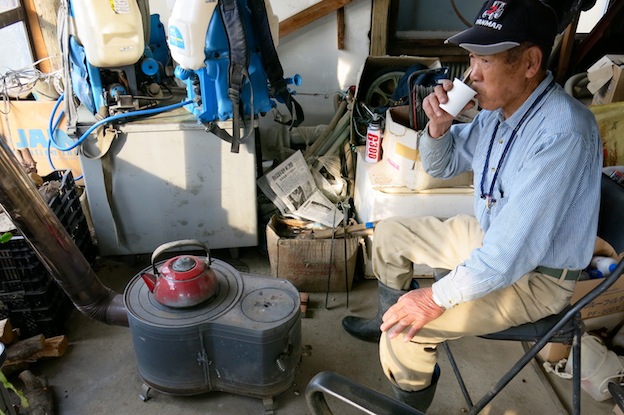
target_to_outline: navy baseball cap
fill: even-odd
[[[471,52],[481,55],[493,55],[512,48],[523,42],[530,42],[547,47],[551,47],[557,34],[557,16],[553,9],[538,0],[487,0],[478,14],[472,27],[457,34],[447,39],[445,43],[455,44]]]

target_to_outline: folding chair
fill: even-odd
[[[525,346],[530,342],[535,342],[507,373],[474,405],[449,346],[448,341],[442,344],[455,374],[469,409],[468,414],[477,414],[527,365],[548,342],[560,343],[572,345],[572,409],[574,415],[580,415],[580,351],[581,337],[584,331],[584,326],[580,316],[580,310],[607,290],[624,273],[624,260],[622,260],[613,272],[591,291],[574,304],[567,307],[557,315],[549,316],[534,323],[529,323],[499,332],[478,337],[487,339],[517,341],[523,342]],[[610,243],[618,253],[624,251],[624,188],[603,174],[602,178],[598,236]],[[435,269],[433,278],[440,279],[448,270]]]
[[[624,388],[619,384],[612,381],[609,381],[608,385],[608,389],[610,393],[617,406],[620,410],[624,412]]]
[[[614,271],[597,286],[573,305],[568,306],[559,314],[547,317],[541,320],[480,337],[490,339],[530,342],[535,342],[508,372],[474,405],[447,342],[442,343],[447,353],[469,408],[469,414],[477,414],[527,365],[548,342],[557,342],[572,345],[573,371],[572,403],[574,415],[580,415],[580,347],[584,326],[580,316],[580,310],[612,286],[624,272],[624,259],[618,263]],[[313,415],[333,415],[323,395],[327,394],[368,414],[388,415],[393,414],[420,414],[422,413],[376,391],[365,387],[332,372],[321,372],[310,381],[305,392],[308,406]],[[601,189],[601,202],[598,231],[598,235],[612,245],[618,253],[624,251],[624,189],[603,173]],[[612,383],[608,385],[614,397],[619,393],[622,401],[623,390]],[[434,277],[439,278],[445,270],[434,270]]]
[[[425,415],[424,413],[381,393],[356,383],[351,380],[333,372],[321,372],[314,376],[307,386],[305,393],[307,403],[312,415],[330,415],[334,414],[327,403],[325,396],[328,395],[367,414],[376,415]],[[338,411],[335,413],[342,413],[342,411]]]

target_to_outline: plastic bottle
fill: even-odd
[[[373,120],[369,123],[367,131],[367,136],[365,150],[365,161],[369,163],[377,163],[381,158],[381,152],[382,148],[381,146],[382,134],[380,117],[376,114],[374,114]]]
[[[597,401],[603,401],[611,398],[606,386],[610,379],[619,384],[624,376],[624,357],[620,357],[615,353],[607,348],[603,341],[599,337],[585,333],[581,339],[581,347],[582,351],[580,372],[582,389],[589,394]],[[569,357],[565,371],[572,374],[572,359]]]
[[[617,261],[610,257],[598,256],[594,256],[589,265],[599,271],[603,277],[607,277],[614,270],[617,265]]]
[[[172,58],[184,69],[189,70],[198,70],[205,66],[204,62],[206,58],[204,50],[206,42],[206,36],[209,24],[217,5],[217,1],[203,0],[185,0],[183,1],[177,0],[173,6],[171,16],[168,21],[168,42]]]
[[[102,68],[132,65],[142,57],[145,47],[145,43],[142,16],[136,0],[113,0],[109,1],[93,0],[78,0],[71,3],[78,39],[84,48],[87,60],[93,66]]]

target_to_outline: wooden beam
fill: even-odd
[[[0,29],[4,28],[11,25],[23,20],[24,16],[24,12],[22,8],[15,8],[15,9],[4,11],[0,14]]]
[[[320,2],[313,5],[289,18],[286,19],[279,24],[279,34],[280,38],[288,35],[296,31],[302,27],[319,19],[351,3],[353,0],[321,0]]]
[[[390,6],[391,0],[372,0],[371,28],[370,37],[370,55],[377,56],[387,55],[388,29],[388,23]]]

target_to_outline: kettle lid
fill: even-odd
[[[210,267],[200,258],[190,255],[183,255],[172,258],[165,262],[160,271],[163,277],[169,280],[178,281],[183,281],[195,278],[210,270]]]
[[[186,272],[192,269],[197,266],[197,262],[195,258],[188,256],[181,256],[176,258],[171,265],[172,270],[178,272]]]

